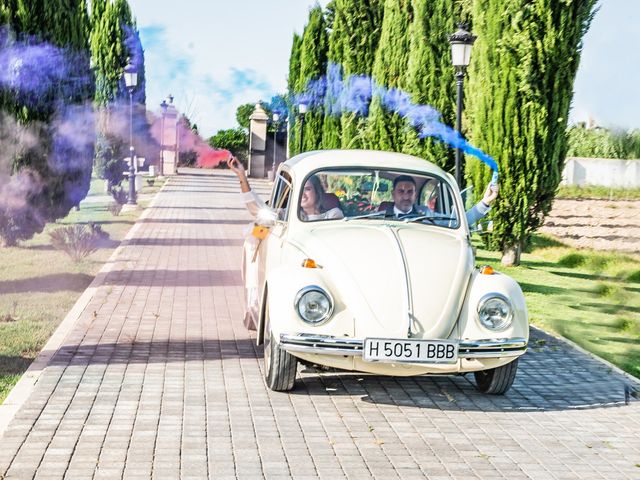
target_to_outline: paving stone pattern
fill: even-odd
[[[227,172],[191,173],[171,178],[135,235],[121,251],[109,273],[37,383],[35,389],[0,439],[0,479],[206,479],[310,478],[443,479],[611,479],[640,479],[640,403],[633,398],[625,405],[624,385],[630,382],[601,363],[542,333],[534,332],[531,350],[522,358],[515,385],[505,397],[484,396],[475,391],[470,379],[459,377],[390,378],[349,373],[319,372],[301,366],[296,390],[289,394],[270,392],[263,383],[261,349],[242,325],[242,289],[239,269],[242,235],[250,218],[238,196],[238,181]],[[260,193],[267,193],[266,182],[253,182]]]

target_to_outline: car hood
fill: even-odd
[[[354,332],[356,337],[407,338],[410,316],[412,336],[419,338],[446,338],[450,335],[462,305],[473,266],[473,256],[467,239],[440,228],[400,224],[369,225],[342,223],[334,226],[318,226],[309,230],[296,242],[303,252],[323,267],[323,276],[331,285],[337,308],[346,308],[354,316]]]

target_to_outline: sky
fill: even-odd
[[[147,81],[147,108],[157,111],[162,100],[172,93],[176,107],[197,124],[202,135],[207,138],[220,129],[238,127],[234,113],[239,105],[260,100],[269,101],[274,94],[286,92],[286,79],[293,32],[301,33],[316,0],[209,0],[205,2],[193,0],[129,0],[139,28],[144,49]],[[640,21],[640,0],[601,0],[601,6],[585,38],[580,68],[577,75],[570,122],[585,121],[591,116],[598,125],[640,129],[640,48],[628,45],[630,40],[637,38],[636,31]],[[320,0],[320,5],[325,7],[329,0]]]

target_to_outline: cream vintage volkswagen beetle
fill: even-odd
[[[259,209],[253,231],[244,245],[243,272],[246,305],[245,324],[257,330],[257,342],[264,345],[265,378],[270,389],[284,392],[294,387],[298,361],[347,370],[394,376],[474,373],[478,390],[499,395],[509,390],[517,371],[518,357],[526,352],[529,331],[525,300],[517,282],[505,275],[476,267],[461,195],[452,176],[425,160],[398,153],[356,150],[307,152],[290,159],[278,168],[270,200]],[[299,208],[304,184],[314,174],[324,187],[324,208],[340,207],[345,217],[309,221]],[[401,174],[415,178],[420,213],[395,218],[391,198],[393,180]]]

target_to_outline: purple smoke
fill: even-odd
[[[16,103],[32,108],[43,108],[43,99],[54,97],[64,99],[78,98],[79,92],[85,92],[92,87],[92,80],[88,67],[88,59],[85,53],[60,48],[47,43],[39,42],[33,38],[28,38],[23,41],[14,40],[7,29],[3,27],[0,31],[0,88],[9,91],[15,99]]]
[[[410,125],[417,129],[420,138],[433,137],[445,143],[454,148],[459,148],[466,153],[476,157],[497,173],[498,168],[494,159],[469,143],[461,134],[441,121],[441,114],[432,106],[413,103],[408,93],[396,88],[388,88],[376,84],[372,78],[360,75],[353,75],[344,80],[341,66],[330,62],[328,69],[328,74],[323,77],[309,81],[305,92],[295,96],[294,103],[305,103],[311,108],[324,105],[326,113],[333,115],[338,115],[344,112],[350,112],[365,116],[368,114],[369,105],[374,95],[379,96],[382,104],[387,110],[394,112],[408,121]]]

